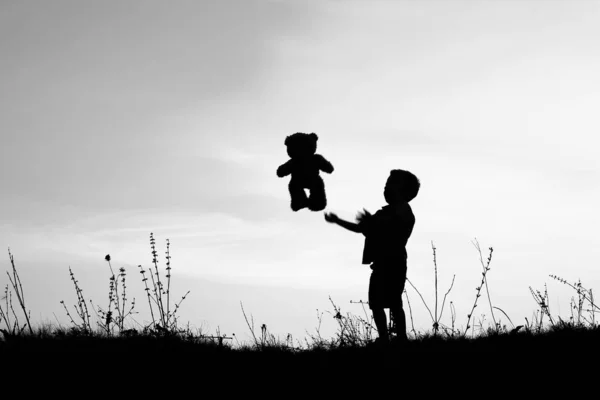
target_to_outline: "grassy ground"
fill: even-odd
[[[205,335],[182,328],[177,318],[177,312],[186,295],[175,304],[170,296],[171,265],[167,240],[166,268],[161,276],[154,240],[151,233],[150,240],[155,267],[140,271],[144,282],[152,321],[140,330],[125,328],[135,309],[135,305],[127,302],[126,275],[123,268],[114,274],[109,254],[105,257],[110,271],[109,304],[104,307],[97,306],[85,298],[72,271],[71,276],[78,300],[73,316],[63,302],[63,307],[71,322],[71,327],[32,326],[26,306],[22,287],[12,254],[8,251],[13,269],[9,275],[11,287],[6,286],[5,295],[0,303],[0,354],[83,352],[101,354],[121,354],[142,352],[153,355],[170,354],[201,355],[203,360],[212,365],[273,365],[298,367],[333,366],[342,369],[358,365],[381,365],[381,359],[397,360],[419,353],[452,353],[456,354],[494,352],[500,355],[541,353],[552,354],[588,354],[600,348],[600,328],[594,318],[599,309],[593,301],[592,291],[584,288],[580,282],[572,284],[557,277],[552,277],[575,289],[578,298],[572,302],[572,317],[567,321],[551,315],[548,306],[548,293],[531,290],[532,295],[539,307],[535,321],[509,329],[496,323],[484,330],[480,327],[478,335],[474,333],[472,316],[478,300],[487,289],[487,279],[493,248],[489,249],[489,257],[485,261],[478,244],[474,243],[479,252],[482,268],[482,280],[474,295],[474,303],[464,330],[455,329],[454,318],[450,327],[440,321],[446,298],[452,287],[446,293],[440,309],[431,314],[432,328],[431,332],[418,333],[412,328],[408,342],[403,344],[393,342],[382,345],[375,342],[377,334],[366,312],[364,318],[349,314],[343,315],[333,302],[333,316],[339,324],[337,334],[331,338],[312,336],[302,344],[276,338],[262,325],[260,334],[255,333],[253,325],[245,318],[253,338],[253,342],[233,345],[233,338],[217,335]],[[434,264],[437,278],[436,250],[432,244]],[[412,320],[410,305],[407,301],[407,315]],[[499,309],[490,303],[490,310]],[[436,301],[437,305],[437,281],[436,277]]]
[[[360,357],[383,352],[401,353],[410,352],[495,352],[568,351],[572,352],[600,350],[600,327],[589,327],[566,324],[562,326],[558,325],[536,332],[524,330],[517,332],[495,332],[490,330],[475,337],[471,337],[425,334],[401,344],[393,340],[387,344],[380,344],[375,341],[340,344],[339,337],[328,341],[310,343],[303,346],[291,346],[283,342],[272,341],[252,344],[234,345],[223,342],[219,343],[218,338],[196,335],[186,332],[179,334],[133,333],[109,336],[99,333],[82,333],[72,330],[46,328],[34,330],[33,334],[25,332],[17,335],[10,335],[4,330],[4,338],[0,342],[0,352],[25,352],[36,351],[51,352],[80,351],[101,352],[108,351],[129,352],[146,351],[150,353],[163,352],[178,352],[212,354],[221,357],[247,358],[260,357],[292,357],[299,360],[327,357],[338,357],[342,359],[347,356]]]

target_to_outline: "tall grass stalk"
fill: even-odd
[[[490,252],[487,260],[487,264],[484,263],[482,252],[479,244],[476,237],[472,245],[477,249],[479,256],[480,262],[485,273],[489,270],[489,265],[491,261],[493,250],[492,246],[489,249]],[[483,274],[483,278],[485,285],[492,318],[495,327],[498,328],[498,324],[496,321],[493,310],[494,308],[492,305],[486,274]]]
[[[81,320],[81,323],[77,323],[69,312],[65,304],[64,300],[61,300],[60,303],[63,307],[67,315],[71,321],[75,329],[81,332],[86,334],[91,333],[92,330],[90,320],[91,317],[89,311],[86,300],[83,295],[83,292],[79,284],[78,280],[75,279],[75,276],[70,267],[69,269],[70,278],[74,285],[76,293],[77,299],[77,303],[74,307],[75,311]]]
[[[480,293],[483,286],[486,285],[487,290],[487,284],[486,275],[490,269],[489,265],[491,261],[493,249],[491,246],[489,249],[490,253],[487,261],[487,265],[483,263],[483,260],[478,242],[475,239],[474,245],[478,251],[480,256],[480,260],[482,264],[483,268],[482,275],[482,279],[480,285],[476,289],[476,296],[471,310],[467,316],[467,325],[464,332],[461,336],[465,337],[470,327],[471,329],[470,321],[477,304],[478,299],[481,295]],[[490,309],[492,309],[491,299],[489,297],[489,290],[488,292],[488,298],[490,302]],[[498,329],[498,325],[496,323],[494,317],[494,325],[495,329]],[[493,316],[493,310],[492,313]]]

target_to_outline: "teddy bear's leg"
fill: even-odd
[[[289,186],[289,190],[291,198],[291,207],[293,211],[297,211],[303,208],[307,207],[308,203],[307,197],[303,187],[294,181],[290,181]]]
[[[327,204],[325,191],[324,184],[323,180],[320,178],[315,181],[310,189],[310,196],[308,200],[308,206],[310,210],[315,211],[319,211],[324,210]]]

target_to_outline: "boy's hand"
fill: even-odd
[[[364,208],[362,212],[358,212],[356,218],[356,222],[359,224],[365,221],[371,217],[372,215],[365,209]]]
[[[337,223],[339,220],[338,216],[336,214],[332,213],[324,213],[325,220],[328,222],[333,223]]]

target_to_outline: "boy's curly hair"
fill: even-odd
[[[389,178],[391,184],[401,183],[403,187],[403,194],[407,203],[414,199],[417,195],[419,191],[420,187],[420,182],[418,178],[412,173],[408,171],[399,169],[390,170],[390,174]]]

